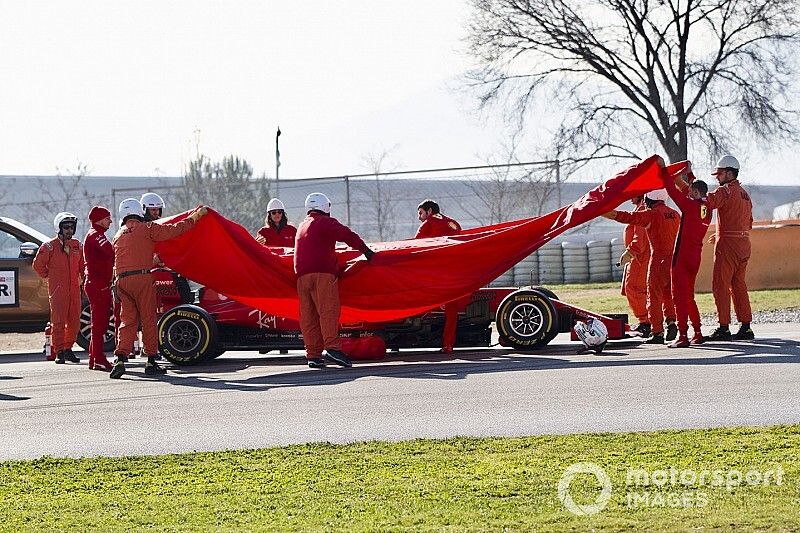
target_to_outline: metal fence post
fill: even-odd
[[[555,176],[557,191],[557,205],[560,206],[562,205],[561,177],[560,170],[560,160],[556,158],[555,163],[555,172],[556,170]]]
[[[350,183],[349,176],[344,176],[345,183],[346,189],[346,225],[350,226],[351,222],[350,197]]]

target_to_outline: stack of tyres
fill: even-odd
[[[564,277],[564,283],[585,283],[589,281],[588,250],[585,243],[564,242],[562,244]]]
[[[611,240],[612,275],[613,281],[621,281],[623,274],[623,267],[616,265],[625,250],[624,242],[622,238],[615,238]]]
[[[497,278],[493,281],[489,283],[489,287],[510,287],[514,286],[514,269],[512,268],[502,274]]]
[[[516,286],[525,286],[529,285],[534,286],[539,285],[539,265],[538,252],[535,251],[515,265],[514,270],[514,280]]]
[[[594,282],[607,282],[612,281],[612,262],[611,245],[610,241],[590,241],[587,243],[589,272],[589,281]]]
[[[558,284],[564,284],[563,258],[561,244],[544,244],[537,252],[538,257],[539,283],[543,285]]]

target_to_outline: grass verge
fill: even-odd
[[[601,283],[581,285],[554,285],[549,287],[562,301],[599,313],[630,313],[625,297],[620,294],[620,283]],[[749,291],[752,311],[763,311],[795,308],[800,305],[800,289],[778,289],[770,290]],[[708,293],[696,294],[696,300],[701,314],[715,314],[716,310],[712,294]]]
[[[0,531],[50,530],[108,531],[136,529],[246,531],[259,530],[628,530],[800,530],[800,461],[800,426],[773,427],[510,438],[419,440],[396,443],[371,442],[346,445],[315,444],[248,451],[203,453],[146,457],[36,460],[0,463]],[[591,516],[577,516],[567,511],[557,496],[556,485],[569,464],[588,461],[598,464],[609,474],[612,485],[611,498],[604,510]],[[636,487],[627,485],[628,469],[643,469],[655,475],[656,471],[721,471],[724,486],[715,486],[709,477],[704,486],[671,484]],[[574,478],[569,490],[577,504],[592,503],[600,492],[596,478],[585,474]],[[774,473],[769,483],[731,485],[732,471]],[[638,504],[631,499],[631,490],[639,494]]]

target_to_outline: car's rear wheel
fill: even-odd
[[[82,306],[80,317],[79,331],[76,340],[77,344],[82,348],[88,352],[91,340],[91,314],[89,302],[84,302]],[[107,353],[113,352],[115,348],[115,320],[112,312],[107,329],[104,336],[103,350]]]
[[[558,333],[558,317],[555,307],[546,295],[536,290],[525,289],[509,294],[499,305],[496,316],[496,323],[501,340],[501,344],[520,350],[531,350],[548,344]]]
[[[165,358],[174,364],[183,365],[191,365],[217,356],[222,353],[217,345],[217,331],[216,324],[207,312],[201,308],[193,305],[181,305],[170,310],[162,316],[158,323],[159,349]]]

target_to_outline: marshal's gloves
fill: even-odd
[[[619,266],[617,267],[623,266],[630,262],[633,258],[632,254],[627,250],[620,256],[618,263],[617,261],[616,266]]]
[[[370,249],[367,249],[367,250],[363,252],[363,254],[366,258],[369,261],[375,254],[375,252]]]
[[[191,218],[196,223],[204,216],[208,213],[208,209],[204,206],[200,206],[196,211],[191,214],[189,218]]]

